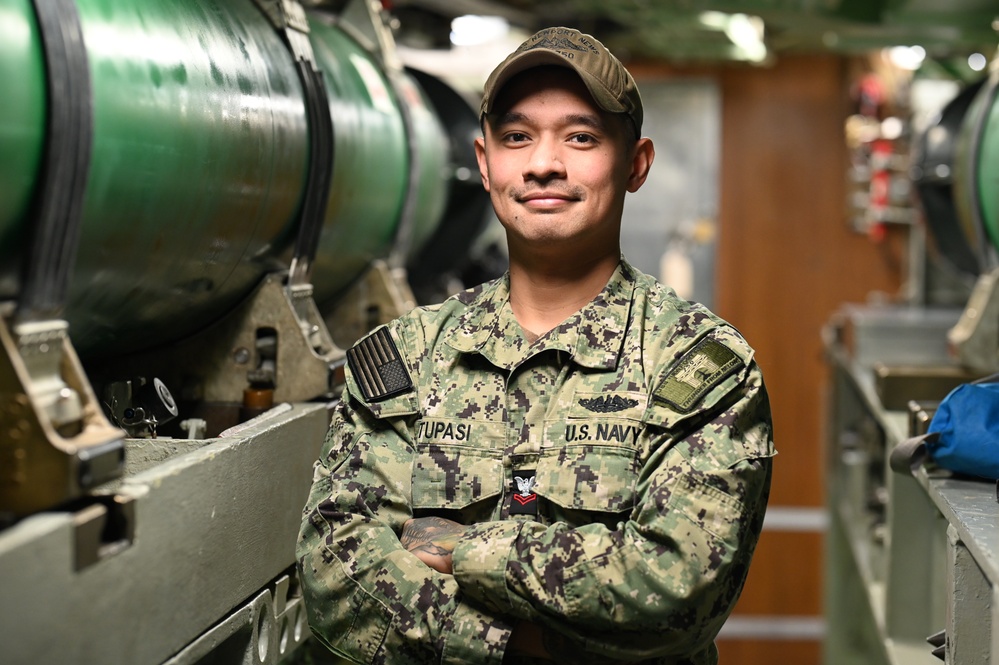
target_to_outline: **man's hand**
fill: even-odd
[[[442,573],[453,574],[452,553],[457,543],[458,537],[464,532],[466,527],[456,522],[438,517],[427,517],[407,520],[404,524],[400,540],[403,546],[430,567]]]

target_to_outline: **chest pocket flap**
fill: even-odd
[[[417,509],[463,509],[479,501],[497,496],[501,493],[503,480],[503,452],[504,430],[502,424],[472,421],[465,419],[428,419],[420,420],[417,426],[416,452],[412,477],[412,508]]]

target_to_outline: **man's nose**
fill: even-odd
[[[524,179],[546,180],[552,178],[564,177],[566,172],[557,141],[549,139],[538,140],[532,148],[528,160],[525,165],[524,174]]]

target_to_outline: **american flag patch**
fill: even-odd
[[[411,389],[413,384],[405,368],[398,350],[387,329],[382,327],[353,346],[347,353],[347,359],[354,377],[361,389],[365,400],[369,402],[379,401]]]

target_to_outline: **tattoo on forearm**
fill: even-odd
[[[449,549],[432,541],[411,547],[406,548],[413,553],[418,551],[437,556],[447,556],[451,554],[453,549],[453,543]]]
[[[448,554],[453,550],[458,536],[466,529],[463,525],[438,517],[427,517],[410,520],[404,527],[400,538],[402,545],[411,552],[418,548],[431,553]],[[427,547],[437,547],[442,552],[435,552]]]

